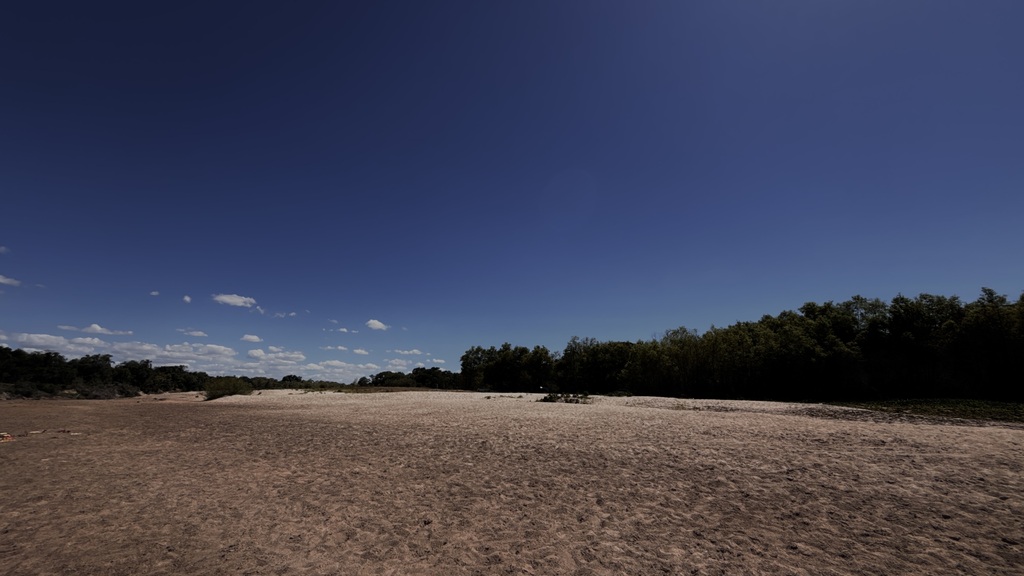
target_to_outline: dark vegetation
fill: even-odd
[[[585,393],[578,394],[568,393],[557,393],[551,392],[536,401],[541,402],[557,403],[580,404],[587,404],[591,402],[589,395]]]
[[[846,406],[899,415],[908,415],[948,419],[953,418],[1010,422],[1024,422],[1024,403],[1014,402],[1002,402],[966,399],[903,399],[899,400],[884,400],[837,403]]]
[[[560,402],[586,394],[649,395],[699,398],[810,401],[876,402],[915,398],[957,399],[930,408],[1019,414],[1024,393],[1024,294],[1014,303],[986,287],[976,301],[964,304],[959,298],[922,294],[913,299],[900,295],[889,302],[857,296],[845,302],[808,303],[795,310],[702,333],[682,328],[667,331],[661,338],[635,342],[607,341],[573,337],[562,351],[553,353],[543,346],[472,347],[461,357],[461,374],[435,368],[416,368],[410,373],[384,371],[348,384],[308,381],[292,374],[283,378],[214,377],[179,366],[154,367],[148,360],[112,364],[110,355],[95,355],[69,360],[53,352],[30,352],[0,347],[0,396],[27,397],[66,395],[88,398],[102,398],[168,391],[206,391],[208,397],[271,388],[291,388],[317,390],[462,389],[501,392],[543,392]],[[927,401],[904,405],[905,410],[928,410]],[[888,402],[889,410],[901,410],[899,403]],[[993,408],[1001,403],[1010,403],[1006,410]]]
[[[205,394],[207,400],[213,400],[222,397],[233,395],[247,395],[252,393],[253,387],[251,383],[241,378],[228,376],[209,378],[204,387]]]
[[[635,342],[603,342],[573,337],[561,353],[551,354],[546,348],[503,345],[499,348],[473,347],[462,356],[462,378],[464,387],[502,392],[518,391],[572,393],[649,395],[698,398],[812,401],[855,401],[936,398],[1023,402],[1024,393],[1024,294],[1014,304],[988,288],[976,301],[965,304],[957,298],[923,294],[915,298],[898,296],[889,303],[857,296],[842,303],[807,303],[797,310],[699,333],[683,328],[668,331],[662,338]]]
[[[0,397],[46,398],[59,396],[72,398],[103,399],[169,392],[204,392],[208,400],[230,395],[249,394],[255,390],[276,389],[297,389],[315,391],[373,392],[378,391],[417,390],[424,388],[458,389],[459,375],[436,368],[415,368],[411,374],[385,372],[347,384],[315,380],[306,380],[296,375],[288,375],[281,378],[234,376],[212,376],[200,371],[190,371],[184,366],[153,366],[150,360],[129,361],[114,365],[111,355],[91,355],[69,360],[55,352],[32,352],[0,346]]]

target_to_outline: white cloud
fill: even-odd
[[[21,281],[1,275],[0,276],[0,284],[12,286],[21,286]]]
[[[245,334],[241,339],[243,341],[255,343],[264,341],[258,335]]]
[[[343,333],[347,333],[350,331],[346,328],[342,327],[337,329],[337,332]]]
[[[98,347],[104,347],[108,344],[95,338],[76,338],[69,341],[63,337],[46,334],[22,334],[14,334],[14,339],[22,349],[30,352],[39,351],[51,351],[76,357],[94,353]]]
[[[338,320],[332,319],[328,319],[328,322],[335,324],[337,324],[339,323]]]
[[[224,372],[232,358],[237,355],[236,351],[229,347],[211,344],[192,344],[188,342],[161,346],[151,343],[135,342],[113,343],[110,347],[118,353],[131,359],[151,359],[155,365],[182,364],[197,369],[210,372]]]
[[[186,304],[191,303],[192,300],[190,296],[188,295],[184,295],[182,299]]]
[[[273,359],[283,363],[297,363],[305,360],[306,356],[301,352],[293,351],[291,352],[283,352],[271,355]]]
[[[436,358],[434,358],[429,360],[430,362],[438,364],[445,364],[446,362],[445,360]]]
[[[392,350],[392,352],[403,355],[423,355],[423,352],[417,349],[407,350],[399,350],[395,349],[397,350]]]
[[[153,291],[151,291],[150,294],[152,296],[159,296],[160,294],[160,292],[155,290]]]
[[[390,359],[387,366],[389,370],[403,371],[407,369],[411,363],[410,361],[402,359]]]
[[[18,347],[30,352],[39,351],[53,351],[72,359],[90,354],[110,354],[115,363],[131,360],[151,360],[154,366],[181,365],[192,371],[201,371],[213,375],[271,376],[279,378],[287,374],[297,374],[306,378],[327,380],[346,383],[381,370],[381,366],[371,362],[353,363],[333,359],[311,364],[303,352],[272,346],[239,352],[229,346],[185,342],[167,345],[136,341],[120,342],[101,339],[98,333],[71,338],[52,334],[30,334],[0,331],[0,346]],[[178,332],[192,336],[201,331],[179,327]],[[404,360],[386,363],[392,369],[402,368]],[[84,329],[71,326],[60,326],[64,329],[80,332]],[[324,349],[346,350],[345,346],[330,346]],[[369,351],[360,349],[358,354],[369,355]],[[109,332],[114,331],[98,327]]]
[[[214,344],[191,344],[187,342],[181,344],[164,346],[164,350],[171,354],[183,355],[210,356],[233,356],[237,354],[234,350],[228,347]]]
[[[113,335],[131,335],[133,331],[123,331],[111,330],[94,323],[87,327],[83,328],[67,325],[58,325],[58,328],[62,330],[73,331],[77,331],[94,334]]]
[[[194,337],[209,337],[207,336],[209,335],[202,331],[198,330],[192,330],[194,331],[190,331],[184,332],[186,335]]]
[[[310,363],[300,366],[289,366],[286,370],[290,373],[296,373],[311,379],[331,380],[337,382],[350,382],[374,372],[379,371],[380,367],[374,364],[352,364],[338,360],[328,360],[317,363]]]
[[[373,330],[386,330],[390,327],[379,320],[373,319],[369,319],[365,325],[369,328]]]
[[[63,337],[44,334],[19,334],[14,338],[17,343],[36,348],[60,348],[68,345],[68,340]]]
[[[214,345],[196,345],[198,352],[203,355],[226,355],[230,356],[238,354],[231,348],[224,346]]]
[[[250,297],[246,297],[235,294],[217,294],[213,296],[213,300],[219,303],[233,306],[250,308],[256,305],[256,300]]]
[[[321,348],[321,349],[326,350],[330,350],[347,351],[348,349],[347,347],[343,346],[326,346]]]
[[[87,327],[80,330],[83,332],[95,334],[114,335],[131,335],[133,331],[125,331],[111,330],[94,323]]]
[[[168,365],[185,365],[191,370],[200,370],[212,374],[240,374],[242,365],[236,360],[237,352],[226,346],[184,343],[164,346],[141,342],[118,342],[110,343],[95,337],[81,337],[68,340],[64,337],[46,334],[22,334],[12,334],[10,339],[27,351],[54,351],[69,357],[75,357],[102,352],[111,354],[115,362],[145,359],[152,360],[155,366]]]
[[[161,357],[162,348],[154,344],[138,342],[123,342],[113,344],[112,348],[132,359],[150,359],[157,363]]]
[[[8,248],[4,246],[0,246],[0,254],[8,253],[9,251],[9,249]]]
[[[359,348],[353,350],[353,353],[360,355],[368,355],[369,353],[367,350]]]
[[[285,351],[279,348],[270,347],[271,352],[267,353],[261,349],[256,349],[248,351],[248,357],[270,366],[289,366],[294,365],[307,359],[302,352],[294,351]]]

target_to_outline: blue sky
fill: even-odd
[[[609,340],[649,339],[679,325],[704,330],[797,308],[805,302],[933,293],[974,300],[984,285],[1015,298],[1024,290],[1024,67],[1024,4],[1016,1],[612,1],[23,3],[3,7],[0,37],[0,345],[178,364],[209,372],[350,380],[383,370],[433,366],[456,370],[466,348],[510,343],[560,350],[573,335]]]

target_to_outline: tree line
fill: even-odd
[[[669,396],[702,398],[823,401],[910,398],[962,398],[1024,402],[1024,294],[1015,302],[985,287],[977,300],[965,304],[959,298],[922,294],[913,299],[900,295],[888,302],[856,296],[844,302],[806,303],[797,310],[700,332],[683,327],[667,331],[662,337],[632,342],[573,337],[561,351],[552,352],[544,346],[473,346],[461,358],[461,373],[419,366],[409,373],[385,371],[349,383],[361,387],[461,389],[503,392],[543,392]],[[110,355],[94,355],[68,360],[54,352],[30,352],[0,346],[0,394],[11,396],[40,396],[68,394],[91,399],[173,391],[338,387],[338,383],[306,380],[293,374],[282,378],[217,376],[190,371],[184,366],[153,366],[148,359],[114,364]]]
[[[323,384],[292,375],[279,379],[265,377],[211,376],[203,371],[190,371],[185,365],[153,366],[151,360],[133,360],[115,364],[109,354],[88,355],[70,360],[55,352],[32,352],[0,346],[0,397],[39,397],[62,396],[98,399],[133,396],[144,393],[151,394],[176,391],[243,390],[285,388],[302,388]]]
[[[1015,303],[985,287],[978,300],[964,304],[959,298],[922,294],[912,299],[900,294],[890,302],[856,296],[845,302],[806,303],[797,310],[699,333],[684,327],[668,331],[660,338],[632,343],[573,337],[561,352],[553,354],[543,347],[529,348],[505,344],[497,348],[473,347],[463,355],[461,377],[466,387],[510,391],[543,391],[571,393],[649,395],[700,398],[821,401],[909,398],[964,398],[1024,402],[1024,293]]]

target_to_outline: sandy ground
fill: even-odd
[[[784,404],[693,401],[645,398],[601,398],[591,405],[544,404],[525,397],[470,393],[306,394],[277,391],[200,403],[194,395],[163,395],[111,401],[0,401],[0,428],[15,438],[0,445],[0,574],[482,574],[808,574],[1024,574],[1024,429],[1001,426],[967,426],[923,420],[895,421],[860,412]]]

